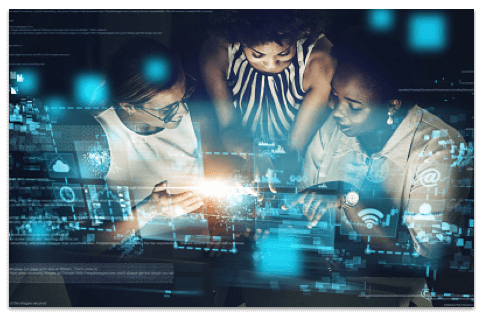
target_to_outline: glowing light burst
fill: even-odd
[[[178,207],[174,207],[170,209],[171,211],[172,216],[180,216],[184,214],[185,214],[185,210],[181,207],[177,206]]]
[[[229,220],[243,216],[247,211],[247,207],[252,200],[247,198],[247,195],[255,196],[256,194],[255,190],[251,187],[243,184],[238,181],[230,180],[212,179],[210,180],[201,180],[195,184],[192,188],[193,193],[202,197],[203,197],[206,206],[220,215],[222,215],[222,219]]]
[[[205,196],[209,198],[221,200],[222,199],[227,199],[231,203],[241,202],[244,195],[249,194],[254,195],[254,189],[249,187],[244,186],[240,183],[236,183],[220,180],[205,180],[199,182],[195,189],[198,193]]]
[[[228,183],[218,180],[206,180],[204,181],[199,183],[199,184],[196,189],[200,194],[210,197],[218,198],[222,198],[228,195],[229,193],[233,188],[231,188],[228,184]]]

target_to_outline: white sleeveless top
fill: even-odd
[[[151,194],[154,186],[166,179],[171,192],[175,194],[187,191],[186,187],[190,186],[193,181],[203,176],[203,162],[200,144],[193,128],[190,113],[183,117],[179,126],[174,129],[165,129],[157,133],[149,135],[141,135],[132,131],[124,125],[112,107],[95,117],[102,127],[107,137],[110,154],[110,166],[106,178],[108,185],[117,185],[128,186],[133,192],[133,198],[137,204]]]

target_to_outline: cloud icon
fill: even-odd
[[[52,167],[53,171],[56,172],[60,172],[65,173],[69,172],[70,169],[68,165],[63,162],[60,159],[55,162],[55,163]]]

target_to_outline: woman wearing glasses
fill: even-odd
[[[169,212],[176,211],[176,215],[192,212],[201,206],[202,202],[190,192],[185,192],[190,180],[203,174],[202,156],[199,150],[199,143],[195,133],[186,101],[194,90],[194,80],[182,70],[180,61],[175,57],[162,45],[154,40],[141,38],[129,41],[120,47],[112,56],[107,71],[107,82],[110,92],[110,108],[93,116],[103,128],[109,146],[110,162],[109,170],[105,177],[109,185],[129,186],[132,190],[138,208],[142,205],[143,214],[158,214],[163,210]],[[169,183],[171,196],[166,192]]]

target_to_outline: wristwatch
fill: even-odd
[[[353,191],[351,191],[344,196],[343,201],[343,207],[353,207],[358,204],[359,200],[359,195],[357,192]]]

